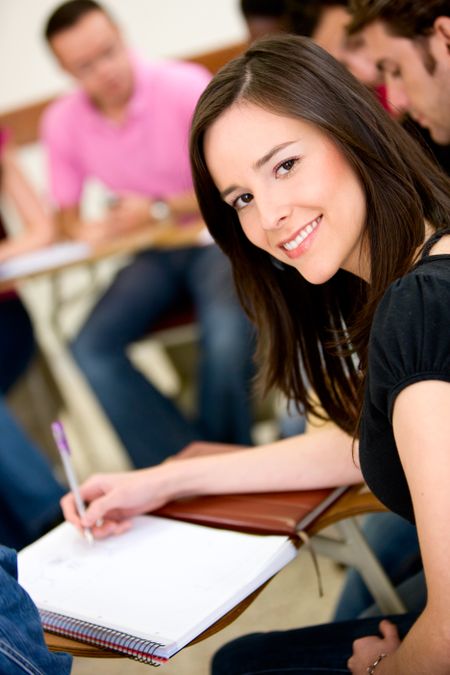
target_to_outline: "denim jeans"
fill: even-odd
[[[18,297],[13,296],[6,298],[0,297],[0,392],[5,394],[23,373],[30,362],[35,350],[35,344],[32,324],[24,306]]]
[[[386,572],[393,585],[397,587],[414,576],[421,570],[422,566],[418,540],[416,528],[402,517],[392,513],[378,513],[366,517],[362,526],[362,531],[374,553]],[[374,601],[358,572],[352,568],[347,574],[346,580],[335,611],[334,620],[341,621],[356,618],[368,609]],[[414,594],[409,590],[405,598],[407,611],[421,611],[425,601],[425,586],[424,581],[421,588],[420,581],[415,584]],[[371,608],[370,613],[378,612],[376,606]]]
[[[0,545],[0,673],[7,675],[67,675],[71,672],[72,657],[63,653],[50,653],[45,645],[43,633],[38,611],[28,594],[17,582],[17,562],[15,552]]]
[[[34,342],[31,322],[20,300],[14,298],[0,301],[0,316],[2,320],[2,328],[0,335],[0,544],[19,549],[35,539],[61,515],[59,501],[65,491],[54,477],[49,463],[26,435],[8,408],[2,393],[6,393],[27,366],[34,350]]]
[[[279,675],[283,673],[291,675],[311,675],[317,673],[328,675],[336,673],[348,673],[347,662],[352,653],[352,644],[355,639],[371,635],[379,635],[378,626],[381,618],[387,618],[397,625],[402,639],[417,618],[416,613],[409,614],[326,624],[280,632],[258,633],[239,638],[222,647],[213,658],[211,675]]]
[[[72,346],[74,356],[137,468],[152,465],[177,452],[193,440],[203,440],[250,444],[251,413],[250,386],[253,369],[252,365],[253,337],[252,331],[235,294],[229,262],[216,245],[161,251],[149,250],[138,255],[131,264],[121,271],[96,306]],[[131,363],[126,352],[127,347],[150,331],[159,317],[179,301],[185,295],[193,302],[200,331],[200,347],[198,420],[188,420],[173,402],[156,389]]]
[[[3,399],[0,396],[0,543],[18,549],[26,545],[35,539],[61,515],[59,501],[65,491],[53,475],[50,464],[27,437],[8,409]]]

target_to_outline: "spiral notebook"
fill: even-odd
[[[20,552],[18,558],[19,580],[38,606],[44,629],[88,643],[118,651],[140,661],[154,665],[162,664],[269,579],[295,557],[296,549],[289,537],[246,534],[151,516],[141,516],[136,518],[132,529],[122,536],[94,542],[91,546],[68,522],[63,524]]]

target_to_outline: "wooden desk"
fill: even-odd
[[[315,535],[326,527],[339,522],[344,519],[371,512],[387,511],[383,504],[370,492],[364,486],[356,485],[349,490],[321,514],[308,531],[309,536]],[[94,658],[125,658],[122,654],[92,646],[57,635],[45,631],[45,640],[48,647],[51,651],[66,651],[73,655]],[[227,626],[239,617],[242,613],[254,600],[269,582],[266,583],[245,599],[190,643],[192,645],[209,637]]]
[[[50,275],[55,276],[71,268],[83,265],[92,265],[103,259],[114,256],[132,254],[148,248],[162,249],[182,247],[196,245],[199,240],[199,235],[205,227],[204,223],[200,218],[196,218],[187,224],[180,225],[170,220],[165,221],[151,226],[149,225],[129,233],[98,244],[92,245],[90,253],[86,256],[78,259],[51,266],[5,279],[0,281],[0,290],[8,288],[29,280]],[[38,249],[32,253],[38,253]]]

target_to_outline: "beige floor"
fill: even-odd
[[[159,671],[163,675],[208,675],[211,655],[223,644],[236,637],[250,632],[286,629],[323,622],[329,619],[342,583],[343,571],[326,558],[318,558],[324,585],[324,595],[321,599],[318,594],[317,580],[309,554],[306,550],[302,550],[296,559],[276,576],[242,615],[225,629],[196,645],[184,649]],[[76,658],[72,675],[136,675],[153,672],[148,667],[128,659],[88,659]]]

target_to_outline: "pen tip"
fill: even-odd
[[[85,537],[88,543],[91,545],[93,544],[95,540],[93,535],[91,531],[87,529],[83,531],[85,532],[84,533]]]

